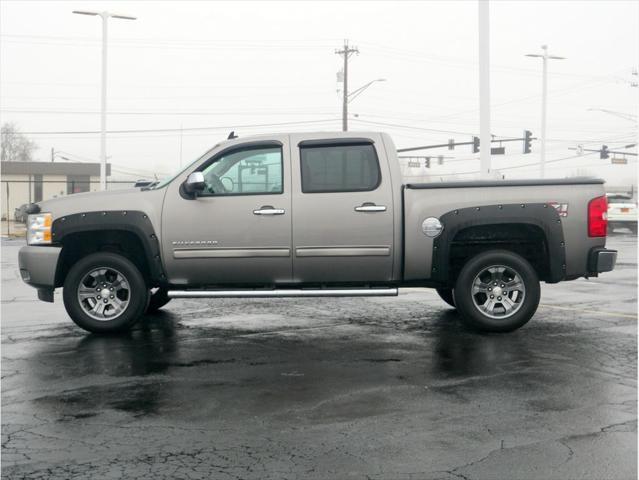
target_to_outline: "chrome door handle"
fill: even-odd
[[[373,203],[367,202],[359,206],[357,206],[353,209],[358,212],[381,212],[386,211],[387,207],[382,205],[376,205]]]
[[[253,210],[253,214],[256,215],[282,215],[286,212],[285,211],[284,209],[278,209],[273,207],[269,205],[267,205],[259,208],[260,209]]]

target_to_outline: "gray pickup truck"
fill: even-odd
[[[607,204],[602,179],[582,178],[547,180],[491,181],[403,184],[395,146],[386,133],[301,133],[235,138],[221,142],[171,178],[136,189],[72,195],[29,206],[27,244],[18,254],[22,279],[37,289],[40,300],[52,302],[54,289],[62,286],[65,309],[76,324],[94,333],[128,329],[146,313],[160,308],[173,298],[395,296],[401,286],[435,288],[444,301],[459,310],[461,319],[472,328],[487,331],[511,331],[524,325],[535,314],[540,298],[540,281],[551,283],[596,275],[614,269],[617,252],[605,248]]]

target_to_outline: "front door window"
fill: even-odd
[[[217,159],[203,170],[206,186],[203,195],[252,195],[279,194],[283,193],[283,182],[282,151],[280,147],[269,147],[235,151],[225,154]]]

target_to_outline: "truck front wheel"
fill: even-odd
[[[503,250],[494,250],[482,253],[470,259],[463,267],[457,279],[454,291],[454,299],[463,321],[472,328],[483,331],[496,332],[508,332],[520,328],[530,320],[536,311],[540,298],[540,288],[538,276],[533,267],[522,257],[512,252]]]
[[[77,325],[88,331],[98,333],[109,333],[128,329],[140,319],[147,307],[149,291],[145,281],[138,268],[128,259],[120,255],[107,252],[98,252],[80,259],[69,271],[63,286],[63,301],[68,314]]]

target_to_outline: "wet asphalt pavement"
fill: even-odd
[[[607,245],[620,251],[617,270],[598,278],[542,286],[542,305],[529,325],[511,334],[480,335],[463,329],[454,312],[431,291],[403,290],[398,298],[242,300],[173,300],[161,314],[147,318],[131,334],[116,336],[89,335],[75,326],[65,314],[58,291],[55,305],[36,301],[35,291],[21,282],[16,263],[20,241],[2,241],[2,478],[279,479],[369,478],[374,479],[633,479],[637,477],[637,238],[616,234]]]

